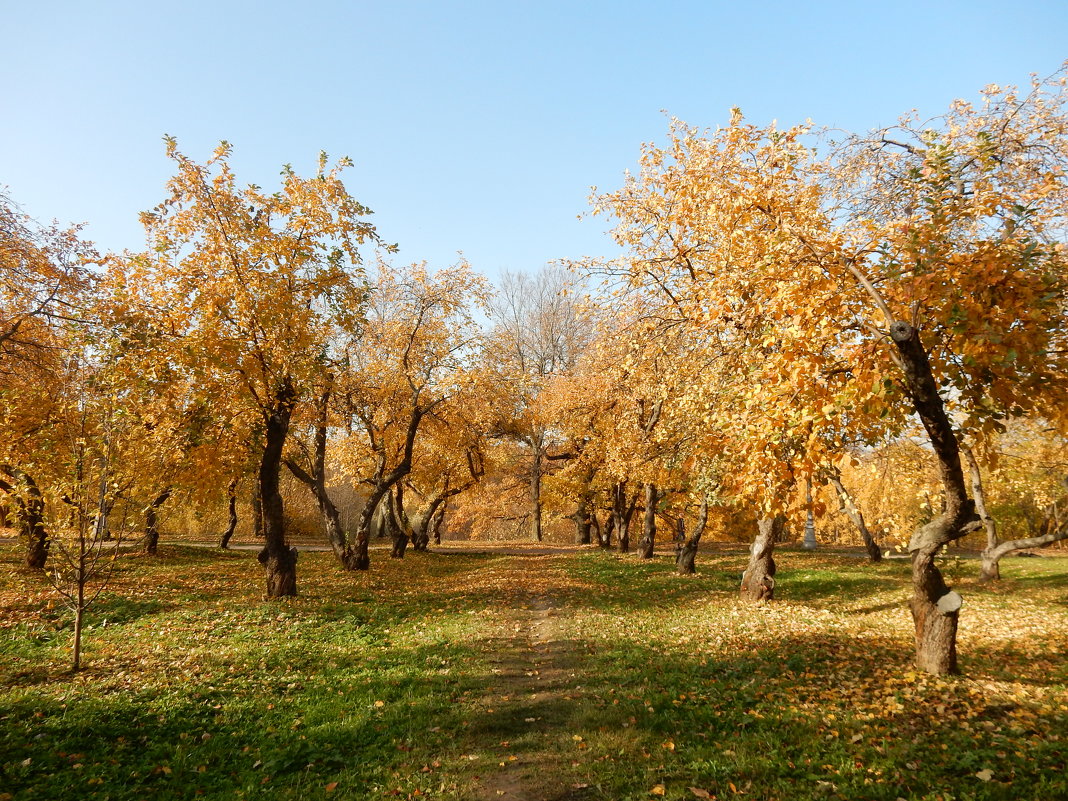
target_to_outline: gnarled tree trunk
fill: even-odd
[[[144,553],[151,555],[157,555],[159,538],[158,525],[158,510],[169,498],[172,493],[172,488],[166,488],[147,505],[144,510],[145,521],[144,538]]]
[[[657,489],[652,482],[644,484],[644,502],[645,506],[643,517],[642,537],[639,543],[639,556],[643,559],[651,559],[654,554],[654,550],[656,534],[656,511],[659,504],[664,497],[666,493]]]
[[[687,575],[696,573],[695,563],[700,541],[707,523],[708,509],[707,499],[703,499],[699,511],[698,518],[693,529],[691,536],[687,539],[685,535],[685,524],[682,515],[676,520],[676,538],[675,554],[676,572],[680,575]]]
[[[279,491],[279,481],[283,449],[297,395],[287,381],[276,393],[275,402],[266,419],[265,442],[258,473],[259,492],[262,506],[265,545],[257,556],[266,571],[267,598],[293,596],[297,594],[296,576],[297,550],[287,544],[285,536],[283,499]]]
[[[741,596],[755,603],[772,600],[774,592],[776,567],[773,556],[774,548],[782,533],[785,521],[780,515],[772,518],[759,518],[757,522],[758,533],[751,547],[748,565],[743,574],[740,590]]]
[[[956,636],[961,597],[947,586],[935,563],[935,558],[942,547],[973,530],[978,522],[973,501],[967,497],[958,441],[946,414],[928,358],[915,328],[904,321],[896,321],[890,325],[890,334],[896,346],[904,374],[905,387],[930,439],[937,461],[944,492],[945,510],[914,533],[909,546],[912,557],[913,598],[910,603],[915,627],[916,662],[921,670],[936,674],[957,673]]]
[[[14,483],[0,480],[0,489],[7,493],[16,505],[20,534],[25,540],[25,563],[28,568],[43,570],[46,566],[50,543],[44,523],[45,506],[43,497],[33,478],[22,470],[8,466],[0,468]]]
[[[1031,537],[997,543],[988,546],[981,554],[981,567],[980,580],[995,580],[1000,579],[999,563],[1001,558],[1016,551],[1029,548],[1042,547],[1068,538],[1068,520],[1061,511],[1064,501],[1052,503],[1048,508],[1046,519],[1043,525],[1045,533]],[[1068,488],[1068,477],[1063,482]]]
[[[433,539],[436,545],[440,545],[442,540],[442,534],[441,530],[446,516],[447,510],[448,502],[444,502],[437,510],[432,520],[431,527],[433,534]]]

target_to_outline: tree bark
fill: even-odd
[[[403,510],[403,495],[402,484],[398,483],[394,487],[393,492],[389,493],[386,498],[387,508],[387,514],[391,522],[390,526],[392,538],[391,558],[403,559],[410,541],[410,537],[407,524]]]
[[[645,505],[643,518],[642,537],[639,543],[639,557],[643,559],[649,559],[653,558],[656,533],[656,509],[664,494],[658,490],[652,482],[644,484],[644,501]]]
[[[986,532],[986,544],[981,557],[980,581],[1001,580],[999,563],[1001,555],[994,558],[993,554],[999,543],[996,522],[988,512],[986,504],[985,492],[979,463],[970,447],[962,448],[969,470],[969,475],[976,512]]]
[[[236,509],[237,503],[236,491],[238,484],[238,478],[233,478],[228,485],[228,525],[221,537],[219,545],[220,549],[228,549],[230,540],[235,532],[238,522],[238,517]]]
[[[596,527],[597,531],[599,548],[611,548],[611,543],[614,525],[614,517],[610,511],[605,520],[603,526],[598,523]]]
[[[874,563],[882,562],[882,553],[866,525],[863,515],[856,506],[851,496],[842,484],[837,473],[831,476],[830,482],[835,489],[841,505],[841,511],[844,512],[857,529],[860,534],[870,561]]]
[[[935,558],[942,547],[968,533],[978,522],[974,503],[967,495],[958,442],[947,415],[927,356],[916,329],[906,322],[896,321],[890,325],[890,334],[895,344],[903,371],[905,388],[927,432],[935,453],[944,494],[945,507],[938,516],[914,532],[909,547],[912,557],[913,597],[910,602],[915,628],[916,664],[922,670],[936,674],[957,673],[956,634],[961,598],[947,586],[935,563]]]
[[[431,527],[433,534],[433,538],[436,545],[440,545],[442,540],[441,530],[447,511],[448,502],[444,502],[436,511],[432,521]]]
[[[590,486],[593,476],[592,471],[587,471],[582,489],[579,493],[578,503],[572,516],[576,526],[575,543],[581,545],[591,544],[594,521],[592,515],[592,499]]]
[[[629,527],[632,516],[637,503],[637,495],[628,505],[628,497],[626,489],[626,481],[616,483],[613,489],[613,507],[612,511],[613,525],[616,535],[619,553],[628,553],[630,544],[629,539]]]
[[[265,445],[261,458],[258,476],[259,490],[263,516],[264,548],[259,552],[258,559],[266,569],[267,598],[293,596],[297,594],[296,575],[297,551],[286,543],[283,500],[279,490],[279,482],[283,449],[297,395],[288,381],[276,393],[273,405],[267,414],[265,436]]]
[[[25,538],[25,565],[32,569],[43,570],[46,566],[50,543],[44,523],[44,499],[35,481],[31,476],[20,469],[4,466],[2,471],[11,478],[14,484],[0,480],[0,489],[8,493],[18,508],[20,534]]]
[[[352,570],[368,570],[370,565],[368,549],[372,522],[375,513],[385,496],[397,482],[401,480],[411,472],[413,449],[419,426],[423,417],[434,406],[420,407],[416,396],[407,427],[402,457],[399,463],[386,473],[385,452],[381,450],[371,493],[365,506],[360,515],[354,544],[347,558],[346,567]]]
[[[1009,554],[1023,549],[1040,547],[1054,543],[1068,538],[1068,520],[1063,517],[1060,511],[1061,503],[1052,503],[1049,508],[1044,526],[1046,533],[1036,536],[1007,541],[989,546],[981,553],[981,564],[980,581],[1000,580],[1000,559]]]
[[[748,565],[743,575],[740,591],[741,596],[755,603],[772,600],[774,592],[776,567],[773,557],[774,547],[781,535],[785,521],[780,515],[772,518],[758,518],[758,533],[751,547]]]
[[[251,497],[251,508],[252,506],[254,537],[257,539],[264,539],[264,533],[263,516],[262,503],[258,479],[256,480]]]
[[[158,494],[144,509],[145,524],[144,535],[144,553],[151,555],[157,555],[159,538],[158,525],[158,509],[170,498],[173,489],[168,487]]]
[[[542,500],[541,495],[543,454],[539,443],[535,448],[535,455],[532,470],[530,487],[532,508],[532,530],[534,541],[541,542],[543,538],[542,523]]]
[[[708,500],[703,498],[697,519],[691,535],[687,540],[685,533],[685,523],[681,515],[676,521],[677,532],[676,537],[675,556],[676,572],[680,575],[690,575],[696,572],[695,563],[700,541],[707,523],[708,509]]]

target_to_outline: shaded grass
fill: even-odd
[[[481,798],[486,778],[513,757],[531,765],[546,798],[643,799],[656,787],[668,798],[694,798],[691,786],[722,799],[868,798],[1045,799],[1068,797],[1065,771],[1068,718],[1066,559],[1018,559],[1004,563],[1005,582],[984,586],[962,576],[962,678],[938,679],[912,674],[906,562],[877,565],[829,553],[783,552],[774,605],[753,608],[736,599],[743,557],[735,553],[702,553],[697,577],[677,577],[667,557],[646,563],[595,551],[559,557],[411,554],[402,562],[379,559],[369,574],[343,574],[327,554],[303,554],[298,598],[265,603],[255,556],[171,546],[157,558],[123,556],[112,586],[90,613],[85,672],[68,675],[69,613],[55,606],[41,576],[17,569],[14,551],[0,553],[0,799],[277,798]],[[567,654],[569,682],[553,697],[493,697],[494,664],[509,651],[513,617],[537,598],[552,598],[558,650]]]

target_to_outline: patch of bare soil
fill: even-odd
[[[576,801],[587,798],[586,788],[569,785],[566,779],[563,760],[568,759],[559,749],[560,740],[564,737],[570,706],[577,701],[581,688],[577,683],[572,646],[561,634],[555,603],[551,597],[539,595],[528,598],[521,607],[508,610],[503,617],[492,681],[485,691],[486,707],[483,719],[472,722],[471,733],[484,741],[496,742],[497,763],[480,777],[481,792],[479,797],[488,801]]]

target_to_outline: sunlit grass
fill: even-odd
[[[702,553],[697,577],[677,577],[666,556],[649,563],[595,551],[551,557],[411,553],[404,561],[377,559],[370,574],[343,573],[328,554],[301,554],[298,598],[267,603],[254,554],[169,547],[156,559],[124,556],[112,585],[90,612],[83,673],[69,674],[70,620],[40,576],[17,567],[17,553],[9,546],[0,555],[0,799],[279,798],[484,798],[497,775],[518,763],[534,797],[561,799],[729,798],[1048,799],[1067,797],[1065,746],[1068,735],[1068,559],[1010,559],[999,585],[979,585],[967,573],[976,563],[955,566],[965,600],[960,640],[963,677],[940,679],[912,673],[907,564],[897,560],[878,565],[831,553],[783,552],[774,604],[755,608],[736,598],[743,556],[733,552]],[[552,641],[560,677],[555,692],[536,696],[537,664],[509,688],[493,673],[502,660],[526,658],[520,617],[539,599],[551,602]]]

